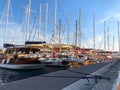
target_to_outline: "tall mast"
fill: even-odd
[[[105,31],[106,27],[106,21],[104,21],[104,49],[106,52],[106,29]]]
[[[39,27],[38,32],[38,40],[40,40],[40,35],[41,25],[41,21],[42,15],[41,17],[42,9],[42,3],[40,3],[40,7],[39,16],[38,27]]]
[[[79,45],[81,48],[81,44],[82,32],[82,10],[80,8],[79,17],[79,37],[78,41],[79,39],[78,43],[79,41]]]
[[[26,28],[25,32],[26,30],[25,35],[25,41],[27,41],[28,32],[29,28],[30,20],[30,10],[31,4],[31,0],[29,0],[29,2],[27,6],[26,13],[27,14],[26,17]]]
[[[114,51],[114,40],[115,38],[113,36],[113,46],[112,51]]]
[[[76,28],[75,39],[75,46],[77,46],[78,36],[77,37],[78,33],[78,24],[77,26],[78,22],[76,19]]]
[[[95,14],[93,14],[93,47],[95,51]]]
[[[54,45],[56,42],[56,16],[57,4],[57,0],[55,0],[55,4],[54,15]]]
[[[67,43],[69,46],[70,36],[70,16],[68,16],[68,43]]]
[[[59,36],[59,44],[61,44],[61,37],[62,27],[62,23],[60,19],[60,25]]]
[[[47,30],[47,26],[48,16],[48,1],[46,1],[46,15],[45,24],[45,28],[44,37],[44,41],[46,41]]]
[[[9,12],[10,4],[10,0],[8,0],[7,7],[7,8],[6,12],[7,10],[6,15],[6,25],[4,35],[4,43],[6,43],[6,37],[8,26],[8,22]]]
[[[23,43],[26,41],[26,35],[27,29],[26,31],[27,26],[26,22],[27,24],[27,13],[28,9],[27,11],[28,6],[29,5],[27,5],[25,18],[25,24],[24,29],[24,33],[23,40],[24,38]]]
[[[120,52],[120,36],[119,25],[119,21],[118,23],[118,38],[119,50],[119,54]]]
[[[109,50],[109,26],[108,28],[108,52]]]

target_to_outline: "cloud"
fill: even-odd
[[[103,23],[105,21],[116,21],[116,22],[120,21],[120,13],[115,13],[117,14],[114,14],[110,16],[108,16],[98,21],[98,23]]]
[[[103,23],[103,22],[108,20],[113,16],[108,16],[99,21],[99,23]]]

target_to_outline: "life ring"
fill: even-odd
[[[90,61],[86,60],[84,62],[85,65],[89,65],[90,63]]]

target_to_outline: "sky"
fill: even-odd
[[[57,0],[57,4],[56,27],[57,27],[56,36],[58,36],[58,30],[60,25],[59,26],[60,19],[62,23],[62,30],[63,34],[62,43],[67,43],[67,37],[66,39],[68,27],[68,15],[70,18],[70,44],[73,44],[74,42],[74,35],[76,27],[76,20],[79,20],[79,14],[80,8],[82,11],[82,36],[81,47],[92,48],[93,48],[93,14],[95,14],[95,34],[96,32],[95,41],[96,49],[104,49],[104,21],[106,21],[106,28],[105,26],[106,34],[106,48],[108,51],[108,43],[107,39],[108,33],[108,27],[109,29],[109,50],[113,50],[113,49],[118,51],[118,28],[117,24],[119,20],[120,22],[120,0]],[[8,27],[6,35],[6,43],[12,43],[23,44],[24,40],[24,34],[25,20],[26,8],[29,1],[30,0],[10,0],[10,7],[8,23]],[[32,29],[33,31],[31,35],[31,40],[37,40],[38,38],[38,34],[37,34],[39,27],[40,29],[40,40],[43,40],[44,38],[45,25],[46,5],[46,0],[31,0],[31,4],[30,21],[30,26],[28,32],[29,32],[29,34]],[[52,36],[54,28],[54,14],[55,0],[48,0],[48,14],[47,33],[47,41],[48,43],[52,41]],[[6,4],[8,0],[0,0],[0,47],[2,47],[4,42],[5,23],[6,21],[5,17],[6,15],[6,11],[4,14]],[[42,5],[42,14],[41,27],[38,26],[38,21],[40,2]],[[113,46],[113,36],[114,38],[114,49]],[[58,37],[56,39],[57,42],[55,43],[58,43]]]

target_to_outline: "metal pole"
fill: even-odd
[[[79,41],[79,46],[81,47],[82,42],[81,44],[82,32],[82,10],[80,8],[80,12],[79,21],[79,39],[78,43]]]
[[[119,25],[119,21],[118,23],[118,38],[119,50],[119,54],[120,52],[120,36]]]
[[[113,36],[113,47],[112,51],[114,51],[114,40],[115,38]]]
[[[46,3],[46,16],[45,23],[46,21],[45,26],[45,30],[44,37],[44,41],[46,41],[47,30],[47,26],[48,16],[48,0]]]
[[[78,35],[77,37],[78,32],[77,28],[78,30],[77,26],[78,27],[77,23],[78,25],[78,21],[76,19],[76,28],[75,39],[75,46],[77,46],[78,37],[77,39]]]
[[[108,52],[109,50],[109,26],[108,28]]]
[[[56,42],[56,14],[57,4],[57,0],[55,0],[55,4],[54,17],[54,45]]]
[[[6,20],[6,25],[4,35],[4,43],[6,43],[6,37],[8,26],[8,20],[9,16],[8,18],[9,13],[10,1],[11,0],[8,0],[7,7]]]
[[[106,52],[106,29],[105,31],[106,27],[106,21],[104,21],[104,49]]]
[[[38,40],[40,40],[40,35],[41,25],[41,21],[42,15],[41,17],[42,9],[42,3],[40,3],[40,12],[38,13],[40,13],[38,26],[39,27],[38,32]]]
[[[70,16],[68,16],[68,43],[67,43],[69,46],[70,34]]]
[[[95,14],[93,14],[93,47],[95,51]]]

